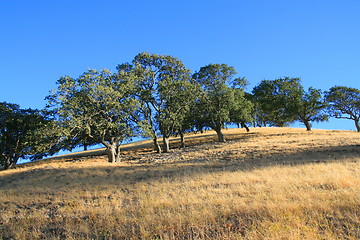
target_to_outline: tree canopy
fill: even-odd
[[[25,159],[36,160],[48,155],[54,154],[57,151],[53,147],[56,139],[52,139],[49,134],[54,123],[46,117],[41,111],[33,109],[21,109],[19,105],[4,102],[0,102],[0,166],[6,169],[10,168],[16,164],[20,158]]]
[[[302,93],[302,97],[299,102],[297,108],[297,110],[298,120],[303,123],[308,131],[311,131],[312,126],[312,122],[319,122],[326,121],[328,120],[328,116],[324,111],[327,106],[327,104],[323,98],[321,90],[310,87],[307,92],[303,91]]]
[[[311,131],[312,123],[313,122],[327,121],[328,117],[324,112],[326,104],[322,96],[321,90],[310,87],[307,92],[304,89],[299,78],[294,78],[286,77],[273,80],[264,80],[257,86],[253,90],[253,98],[257,108],[256,115],[263,123],[281,127],[289,124],[297,120],[303,123],[308,131]]]
[[[236,72],[234,68],[225,64],[210,64],[202,68],[192,76],[194,80],[201,87],[201,92],[197,100],[196,116],[196,120],[211,128],[215,130],[218,136],[218,142],[224,142],[225,138],[222,129],[227,122],[230,122],[230,112],[235,109],[239,111],[247,108],[240,106],[236,106],[236,100],[244,104],[248,104],[248,102],[244,99],[240,85],[238,85],[240,88],[236,91],[229,86],[234,81],[234,76]]]
[[[355,122],[356,129],[360,132],[360,89],[341,86],[336,86],[325,92],[311,87],[305,91],[299,78],[284,77],[273,80],[263,80],[249,93],[244,91],[248,83],[245,78],[236,78],[235,68],[224,64],[210,64],[191,75],[190,71],[181,60],[169,55],[160,55],[144,52],[136,55],[130,63],[118,64],[116,74],[104,69],[100,71],[90,70],[75,78],[68,76],[61,77],[57,82],[57,88],[46,98],[48,102],[46,110],[22,109],[17,105],[4,102],[0,103],[0,166],[6,168],[13,166],[20,158],[28,158],[34,160],[53,154],[61,149],[71,150],[80,146],[85,147],[98,144],[104,144],[110,162],[120,161],[120,146],[126,140],[139,136],[152,138],[157,153],[170,151],[170,135],[181,135],[181,146],[185,146],[184,133],[196,129],[211,128],[215,131],[220,142],[226,141],[222,130],[226,125],[234,123],[249,130],[248,125],[259,126],[268,125],[282,127],[298,121],[304,124],[307,130],[311,130],[313,122],[325,121],[330,117],[350,119]],[[163,147],[158,141],[161,136],[163,140]]]
[[[123,141],[130,138],[135,135],[136,128],[130,117],[135,111],[138,106],[137,100],[131,97],[134,87],[132,79],[120,78],[124,76],[114,74],[107,70],[102,70],[99,72],[95,70],[89,70],[78,78],[62,77],[57,81],[58,87],[53,93],[46,98],[49,100],[49,108],[55,112],[60,129],[63,129],[64,137],[72,139],[81,136],[89,138],[94,143],[102,144],[106,147],[110,162],[120,161],[120,146]]]
[[[302,96],[302,92],[303,90],[299,78],[294,78],[286,77],[273,80],[262,80],[260,84],[254,87],[252,92],[254,96],[254,100],[257,104],[259,113],[259,116],[263,116],[262,121],[267,124],[274,126],[282,127],[287,125],[291,123],[297,119],[297,110],[298,104]]]
[[[329,109],[330,114],[336,118],[341,118],[353,120],[355,124],[357,131],[360,132],[360,126],[359,122],[360,118],[360,91],[359,89],[342,86],[337,86],[330,88],[330,90],[325,92],[325,98],[329,105],[328,109]]]
[[[240,125],[240,126],[245,128],[248,132],[250,131],[248,125],[248,124],[253,122],[254,120],[252,114],[254,106],[252,102],[249,98],[247,94],[244,90],[247,85],[248,85],[248,81],[244,78],[236,78],[232,83],[232,88],[234,92],[234,102],[229,116],[231,124],[232,123],[234,123]]]
[[[119,71],[125,73],[132,73],[136,76],[134,97],[140,102],[139,117],[138,123],[142,128],[144,136],[152,138],[157,152],[168,152],[170,148],[169,145],[169,137],[180,128],[189,110],[190,104],[195,99],[195,89],[193,85],[190,81],[190,72],[180,60],[171,56],[146,53],[137,54],[131,64],[123,64],[118,66]],[[158,137],[159,132],[163,136],[164,148],[162,149],[158,142]]]

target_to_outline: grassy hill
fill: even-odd
[[[360,136],[358,132],[318,130],[307,132],[303,129],[285,128],[254,128],[249,134],[240,129],[230,129],[224,131],[228,141],[224,143],[215,143],[215,132],[187,135],[188,148],[182,149],[174,148],[171,153],[158,155],[152,151],[151,143],[145,141],[124,147],[123,162],[114,164],[108,163],[100,150],[89,153],[80,153],[22,165],[14,169],[0,172],[0,238],[5,239],[360,239]],[[175,147],[178,141],[175,137],[172,142]]]

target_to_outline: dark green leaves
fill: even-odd
[[[336,86],[331,88],[325,94],[326,99],[329,104],[329,110],[331,115],[337,118],[342,118],[354,120],[357,129],[360,133],[359,118],[360,120],[360,91],[359,89],[342,86]]]
[[[209,126],[217,132],[219,141],[225,141],[224,137],[220,129],[228,122],[230,122],[230,116],[234,119],[238,117],[238,114],[244,114],[243,117],[245,118],[246,113],[241,110],[247,109],[239,105],[244,104],[250,103],[244,99],[243,86],[247,85],[245,79],[232,79],[236,72],[234,68],[225,64],[210,64],[202,68],[193,75],[193,79],[201,88],[201,93],[197,100],[195,111],[196,113],[195,118],[197,122],[201,123],[201,126]],[[229,87],[229,83],[233,83],[234,88]]]
[[[300,83],[300,78],[291,78],[287,77],[285,78],[281,78],[274,80],[262,80],[260,84],[253,89],[254,100],[255,100],[259,109],[260,114],[264,116],[263,122],[267,123],[274,126],[278,126],[282,127],[296,120],[297,118],[297,108],[300,101],[301,101],[303,89]]]
[[[85,139],[88,139],[86,144],[102,143],[107,147],[120,145],[118,144],[134,135],[135,127],[130,117],[138,107],[138,102],[131,97],[134,86],[131,79],[124,75],[116,75],[107,70],[103,70],[99,72],[94,70],[89,70],[82,75],[75,79],[68,77],[61,78],[58,82],[58,90],[48,97],[50,104],[57,116],[60,130],[62,128],[66,138],[71,139],[73,145],[76,138],[80,142]]]
[[[140,106],[138,123],[142,127],[144,136],[152,137],[156,141],[156,135],[160,132],[166,139],[180,128],[188,111],[192,101],[194,101],[196,89],[190,81],[190,72],[179,59],[171,56],[161,55],[146,53],[141,53],[136,56],[131,64],[123,64],[118,66],[119,73],[121,72],[131,74],[135,77],[135,88],[134,97],[140,102]],[[157,147],[157,151],[161,152],[161,148]],[[165,146],[165,151],[168,151],[168,146]]]
[[[20,158],[30,158],[32,161],[54,153],[52,149],[52,145],[57,140],[52,138],[50,134],[52,130],[53,124],[41,111],[30,109],[21,109],[18,105],[2,102],[0,105],[0,165],[6,169],[16,164]]]

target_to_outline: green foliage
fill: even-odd
[[[143,135],[149,137],[153,138],[158,152],[162,151],[157,142],[157,135],[161,133],[165,141],[176,131],[181,127],[191,104],[194,101],[196,89],[190,81],[190,72],[179,59],[171,56],[161,55],[146,53],[139,53],[134,59],[132,64],[124,64],[118,66],[119,72],[131,74],[135,75],[135,97],[141,103],[139,111],[139,118],[137,122],[143,131]],[[166,142],[164,152],[169,151],[169,146]]]
[[[46,98],[49,100],[49,107],[54,111],[61,129],[64,135],[70,143],[74,139],[84,140],[91,139],[91,143],[100,143],[107,147],[110,162],[119,161],[119,147],[123,141],[130,138],[135,135],[135,126],[131,120],[131,116],[134,112],[138,105],[137,101],[130,97],[133,92],[134,86],[132,80],[121,75],[116,75],[107,70],[103,70],[99,72],[94,70],[89,70],[79,77],[75,79],[70,77],[62,77],[57,82],[59,88]]]
[[[328,119],[328,115],[324,113],[324,109],[328,106],[327,105],[324,99],[323,99],[321,90],[310,87],[307,92],[303,92],[301,100],[298,104],[298,119],[303,123],[304,123],[308,131],[312,130],[311,129],[311,122],[316,122],[327,121]]]
[[[236,73],[235,69],[225,64],[210,64],[199,69],[201,70],[193,75],[194,81],[200,86],[202,91],[197,101],[196,108],[196,112],[197,116],[195,116],[196,121],[215,130],[217,132],[219,141],[225,141],[224,137],[221,130],[225,123],[230,122],[230,113],[233,111],[236,115],[236,117],[243,118],[242,120],[247,120],[247,114],[245,110],[251,105],[245,107],[241,104],[250,104],[244,97],[243,88],[245,84],[245,79],[232,79]],[[229,86],[232,83],[239,88],[232,88]],[[234,115],[232,119],[236,119]]]
[[[260,122],[267,123],[271,125],[280,127],[285,126],[297,120],[303,123],[306,127],[309,132],[312,126],[311,122],[315,122],[326,121],[329,117],[322,111],[326,108],[326,104],[322,96],[321,90],[312,88],[308,88],[308,93],[304,91],[299,78],[291,78],[287,77],[285,78],[281,78],[274,80],[264,80],[257,86],[253,90],[253,98],[257,110],[256,115]]]
[[[77,78],[66,76],[57,80],[58,88],[47,97],[48,103],[47,112],[29,109],[20,109],[17,104],[0,103],[0,122],[1,126],[0,139],[0,165],[7,168],[16,163],[19,158],[37,159],[63,149],[70,150],[79,146],[88,146],[100,143],[107,147],[110,162],[119,161],[121,143],[140,133],[153,139],[157,152],[163,152],[157,140],[160,133],[163,138],[165,152],[169,151],[169,137],[174,134],[180,134],[184,145],[184,132],[196,128],[201,131],[204,127],[210,127],[217,132],[219,141],[225,141],[222,129],[227,123],[235,123],[248,129],[247,123],[260,126],[285,126],[297,120],[301,121],[310,131],[312,122],[326,121],[329,117],[323,111],[327,107],[332,117],[354,120],[358,131],[360,131],[360,90],[346,87],[332,87],[325,95],[325,101],[320,90],[312,88],[305,92],[298,78],[281,78],[273,80],[264,80],[254,88],[251,94],[244,91],[249,82],[244,78],[233,78],[236,73],[234,68],[225,64],[210,64],[202,68],[191,76],[190,72],[180,60],[172,56],[143,53],[137,54],[131,63],[122,64],[117,67],[118,72],[114,74],[107,70],[89,70]]]
[[[22,109],[18,106],[20,105],[3,102],[0,105],[0,166],[7,169],[16,164],[20,158],[34,160],[39,159],[45,156],[55,153],[51,146],[56,140],[49,134],[53,126],[53,122],[48,119],[43,113],[37,110],[29,109]]]
[[[259,101],[256,101],[256,97],[251,93],[245,93],[245,98],[252,103],[251,118],[253,119],[252,124],[255,127],[259,127],[266,126],[267,123],[265,122],[266,118],[266,114],[261,110],[260,106]]]
[[[283,127],[295,121],[298,117],[298,107],[302,97],[303,89],[300,83],[300,78],[292,78],[286,77],[273,80],[262,80],[260,84],[253,89],[253,96],[258,108],[258,116],[262,116],[262,122],[275,126]]]
[[[230,122],[235,123],[244,127],[249,131],[249,128],[247,127],[247,123],[250,123],[254,121],[254,117],[252,115],[254,107],[254,105],[249,98],[247,93],[245,93],[244,89],[248,84],[247,80],[244,78],[238,78],[233,80],[232,86],[234,94],[234,102],[231,109],[229,117],[230,117]]]
[[[325,93],[325,97],[329,105],[329,110],[330,114],[336,118],[341,118],[350,119],[354,121],[358,132],[360,132],[359,119],[360,121],[360,91],[359,89],[342,86],[337,86],[330,88],[330,90]]]

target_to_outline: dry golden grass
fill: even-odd
[[[303,129],[283,128],[258,128],[249,133],[237,128],[224,131],[229,141],[225,143],[214,143],[215,136],[213,132],[187,136],[189,147],[185,149],[173,149],[172,153],[159,155],[151,152],[148,144],[143,142],[141,147],[127,146],[123,156],[124,162],[112,164],[100,157],[72,161],[68,158],[48,160],[5,171],[0,172],[0,238],[5,239],[360,239],[360,136],[357,132],[316,130],[309,133]]]

